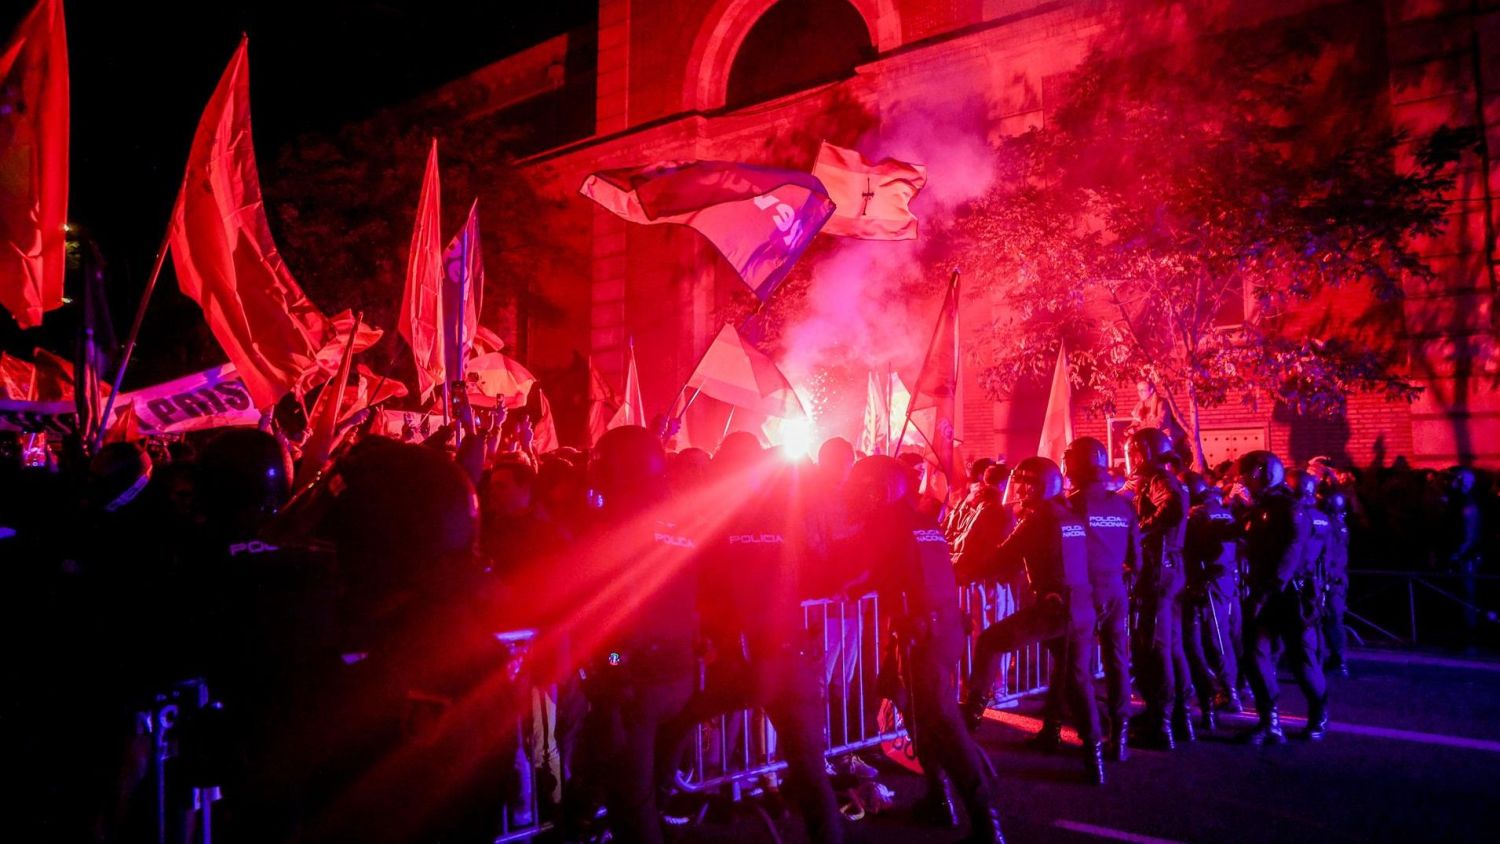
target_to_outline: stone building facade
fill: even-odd
[[[592,111],[592,132],[551,140],[522,161],[525,172],[542,191],[566,201],[563,223],[590,258],[586,274],[547,283],[551,317],[530,317],[526,358],[542,370],[566,366],[577,350],[618,383],[628,339],[635,343],[648,408],[666,409],[710,338],[746,296],[731,272],[693,232],[675,227],[631,227],[575,194],[591,171],[673,159],[724,159],[807,169],[822,139],[879,155],[894,126],[943,119],[981,141],[1045,122],[1060,79],[1092,50],[1129,52],[1202,33],[1265,26],[1346,27],[1381,74],[1379,88],[1350,110],[1349,119],[1376,119],[1420,131],[1442,123],[1478,126],[1487,143],[1464,163],[1447,232],[1419,245],[1438,272],[1435,281],[1406,290],[1396,331],[1409,374],[1427,389],[1412,405],[1355,395],[1343,420],[1301,419],[1264,403],[1208,411],[1203,425],[1209,454],[1220,456],[1263,445],[1301,460],[1325,452],[1362,466],[1405,458],[1416,465],[1444,466],[1460,460],[1500,466],[1500,345],[1496,334],[1495,195],[1500,175],[1500,5],[1469,0],[1379,0],[1341,3],[1322,0],[768,0],[600,0],[597,27],[500,62],[427,98],[488,114],[566,85],[565,74],[592,73],[592,102],[574,102]],[[1025,456],[1035,448],[1046,396],[999,403],[986,397],[970,375],[964,394],[962,451]],[[964,300],[976,325],[1005,303]],[[590,47],[595,61],[563,63],[569,41]],[[1075,409],[1079,432],[1103,433],[1104,423]],[[1122,385],[1119,406],[1133,405],[1133,386]],[[931,160],[934,178],[952,176]]]

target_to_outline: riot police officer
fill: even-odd
[[[1177,456],[1172,441],[1159,430],[1147,428],[1136,431],[1127,444],[1127,458],[1136,488],[1136,505],[1142,544],[1142,565],[1134,596],[1137,609],[1137,672],[1146,707],[1140,718],[1142,742],[1160,749],[1173,749],[1176,739],[1193,740],[1192,724],[1188,711],[1190,679],[1182,638],[1180,597],[1184,587],[1183,552],[1188,511],[1187,492],[1169,468]]]
[[[1064,454],[1064,472],[1074,488],[1067,496],[1068,507],[1085,523],[1087,533],[1088,573],[1097,620],[1107,689],[1107,710],[1110,726],[1108,751],[1113,760],[1123,761],[1127,754],[1127,731],[1130,673],[1128,626],[1129,606],[1125,580],[1126,572],[1134,573],[1140,565],[1140,541],[1134,508],[1124,498],[1108,490],[1109,460],[1105,445],[1093,437],[1082,437],[1069,444]],[[1049,744],[1055,743],[1060,725],[1057,720],[1062,702],[1061,684],[1054,683],[1048,694],[1049,719],[1042,729]]]
[[[1240,612],[1238,550],[1239,526],[1234,516],[1223,504],[1220,491],[1195,472],[1185,472],[1181,478],[1189,492],[1191,507],[1185,536],[1186,588],[1184,604],[1184,648],[1189,660],[1198,693],[1204,728],[1211,730],[1216,726],[1215,711],[1220,708],[1233,712],[1241,711],[1238,690],[1239,675],[1235,616]]]
[[[896,637],[900,684],[907,705],[905,715],[915,742],[919,760],[928,775],[928,791],[921,804],[948,819],[953,816],[942,777],[947,776],[967,812],[973,830],[969,842],[1003,842],[998,811],[993,802],[991,785],[979,751],[963,724],[957,705],[952,671],[963,650],[962,629],[949,547],[936,521],[916,510],[913,473],[895,458],[879,455],[860,459],[851,470],[846,486],[851,512],[858,523],[852,558],[864,563],[864,572],[850,582],[874,587],[892,636]]]
[[[1251,499],[1245,531],[1245,551],[1248,567],[1248,592],[1245,630],[1247,655],[1252,661],[1251,681],[1260,723],[1244,736],[1245,741],[1257,744],[1285,741],[1278,710],[1279,686],[1275,675],[1279,649],[1285,647],[1296,679],[1308,701],[1309,712],[1305,738],[1321,739],[1326,733],[1328,723],[1327,690],[1317,652],[1317,635],[1309,605],[1317,603],[1307,563],[1313,525],[1297,493],[1287,487],[1284,467],[1280,459],[1268,451],[1252,451],[1239,458],[1239,477]]]
[[[1036,599],[1033,604],[991,625],[979,637],[962,707],[971,727],[978,726],[1001,654],[1035,642],[1047,642],[1058,668],[1058,678],[1070,700],[1078,732],[1083,741],[1087,775],[1096,784],[1104,783],[1103,750],[1093,692],[1091,661],[1096,620],[1089,574],[1087,532],[1083,521],[1061,501],[1063,479],[1058,466],[1046,458],[1035,457],[1020,461],[1010,480],[1024,510],[1018,526],[993,557],[976,570],[959,571],[963,579],[1005,575],[1024,564]]]
[[[803,814],[810,842],[842,842],[844,820],[823,767],[823,728],[819,666],[802,626],[800,599],[809,552],[804,526],[791,509],[792,470],[766,454],[751,433],[737,432],[727,436],[711,466],[711,481],[741,497],[724,517],[723,525],[704,539],[700,584],[702,627],[716,657],[708,666],[706,686],[663,731],[663,746],[675,751],[695,724],[724,713],[752,707],[763,709],[774,726],[782,758],[787,762],[787,789]]]
[[[661,842],[661,822],[655,801],[658,729],[683,711],[694,690],[698,538],[689,534],[668,501],[667,460],[660,441],[643,427],[627,426],[609,431],[598,441],[590,468],[592,488],[600,500],[597,526],[580,544],[575,582],[582,603],[572,621],[579,628],[573,640],[584,643],[586,663],[585,693],[591,706],[583,727],[584,781],[603,792],[611,829],[618,840],[629,842]]]
[[[1344,493],[1334,488],[1324,488],[1318,506],[1328,516],[1331,528],[1324,564],[1325,594],[1322,621],[1325,668],[1345,677],[1349,676],[1346,658],[1347,634],[1344,626],[1348,589],[1348,569],[1350,536],[1347,521],[1347,499]]]

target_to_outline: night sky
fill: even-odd
[[[195,125],[242,32],[250,36],[253,125],[263,184],[271,180],[277,147],[302,133],[330,128],[448,81],[556,34],[587,25],[597,16],[597,3],[587,0],[524,3],[508,0],[212,0],[65,0],[72,95],[72,138],[69,218],[86,226],[104,251],[117,328],[123,337],[166,225]],[[66,354],[71,346],[72,321],[68,306],[47,315],[42,328],[21,334],[9,314],[0,315],[0,347],[28,356],[38,344]],[[0,0],[0,31],[7,40],[32,0]],[[175,286],[167,272],[158,295]],[[295,275],[297,256],[287,256]]]

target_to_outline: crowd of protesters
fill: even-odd
[[[833,775],[870,768],[855,758],[830,767],[823,719],[832,675],[828,637],[809,634],[803,602],[878,595],[883,674],[869,680],[904,713],[927,783],[916,817],[950,827],[967,817],[970,841],[999,841],[1003,799],[974,741],[1006,654],[1032,641],[1050,649],[1056,667],[1037,746],[1057,751],[1064,720],[1083,738],[1086,777],[1096,783],[1135,746],[1168,750],[1242,707],[1247,685],[1259,718],[1246,741],[1281,742],[1275,664],[1285,654],[1309,703],[1307,739],[1326,732],[1329,695],[1323,669],[1345,670],[1342,615],[1351,560],[1479,571],[1494,486],[1466,468],[1428,475],[1392,468],[1359,475],[1322,458],[1296,467],[1258,451],[1201,475],[1184,467],[1168,436],[1148,427],[1134,433],[1124,473],[1095,439],[1075,440],[1060,466],[1044,458],[975,462],[952,506],[927,496],[922,457],[860,456],[841,438],[825,442],[814,461],[787,461],[744,432],[728,436],[716,454],[662,447],[670,432],[623,426],[604,435],[593,449],[532,454],[526,425],[442,428],[420,446],[355,426],[328,462],[294,461],[298,442],[280,432],[235,428],[198,441],[110,443],[88,459],[26,452],[35,439],[7,442],[0,508],[0,553],[8,580],[5,715],[21,782],[8,790],[18,840],[127,841],[154,837],[164,806],[148,798],[162,701],[201,680],[214,702],[179,723],[173,777],[215,789],[216,834],[224,841],[456,841],[492,839],[523,789],[568,840],[661,841],[665,798],[695,723],[753,706],[774,726],[786,797],[816,842],[851,836]],[[959,608],[960,585],[1001,610],[992,625]],[[1092,695],[1097,641],[1107,688],[1102,711]],[[969,677],[955,675],[968,635],[975,652]],[[196,807],[172,804],[170,825],[184,825]],[[1131,716],[1132,684],[1146,705]]]

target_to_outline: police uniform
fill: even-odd
[[[1125,725],[1130,699],[1129,612],[1125,573],[1136,571],[1140,565],[1141,549],[1135,511],[1127,500],[1109,491],[1101,480],[1078,487],[1066,497],[1068,506],[1086,525],[1088,575],[1098,626],[1107,690],[1107,711],[1111,727],[1111,750],[1116,759],[1123,758]],[[1047,711],[1051,720],[1060,716],[1063,698],[1059,684],[1053,683],[1047,698]]]
[[[700,585],[700,612],[704,634],[712,643],[716,660],[708,666],[706,687],[663,730],[663,746],[670,749],[672,760],[694,725],[724,713],[751,707],[763,708],[775,728],[780,754],[787,764],[787,790],[802,813],[812,842],[841,842],[844,838],[842,817],[823,766],[823,721],[819,667],[802,624],[800,597],[804,590],[803,569],[811,554],[801,521],[792,516],[787,499],[789,477],[784,474],[758,489],[728,515],[726,524],[704,543]]]
[[[1327,514],[1330,524],[1330,535],[1324,557],[1325,599],[1324,613],[1321,622],[1325,646],[1324,661],[1327,668],[1347,673],[1346,662],[1347,634],[1344,625],[1348,591],[1348,570],[1350,537],[1345,511],[1325,500],[1322,510]]]
[[[584,687],[590,706],[580,736],[585,791],[601,791],[615,839],[625,842],[660,842],[663,836],[654,793],[657,774],[656,748],[660,728],[683,712],[695,689],[696,573],[698,543],[675,521],[659,513],[636,515],[596,531],[580,548],[579,582],[593,592],[595,601],[614,584],[633,584],[606,608],[595,608],[600,623],[608,626],[588,656]]]
[[[1238,542],[1240,528],[1233,514],[1217,498],[1210,497],[1190,509],[1186,532],[1185,556],[1188,586],[1184,617],[1184,646],[1193,674],[1206,727],[1212,727],[1215,697],[1222,706],[1238,699],[1239,666],[1238,661],[1237,617],[1240,613]]]
[[[963,638],[950,548],[935,520],[899,502],[869,513],[859,540],[891,634],[898,639],[897,664],[906,705],[904,713],[915,743],[919,760],[929,777],[929,798],[941,800],[939,775],[947,774],[976,831],[975,840],[999,840],[998,816],[993,805],[991,787],[978,749],[965,728],[958,707],[952,669],[963,653]]]
[[[1136,501],[1142,544],[1142,565],[1134,596],[1137,608],[1136,659],[1138,678],[1147,709],[1143,715],[1148,738],[1171,748],[1173,729],[1191,736],[1186,710],[1190,681],[1181,628],[1181,595],[1185,585],[1183,555],[1188,509],[1186,488],[1170,473],[1154,466],[1141,476]]]
[[[1007,575],[1023,565],[1029,576],[1035,603],[990,626],[979,637],[965,695],[965,715],[976,725],[996,673],[1000,655],[1036,642],[1048,642],[1058,668],[1057,680],[1065,684],[1080,737],[1088,748],[1100,743],[1098,715],[1094,705],[1091,663],[1096,618],[1089,574],[1087,531],[1084,521],[1057,499],[1030,502],[1018,526],[983,569],[959,572],[964,579]]]
[[[1245,627],[1247,655],[1252,659],[1251,683],[1261,721],[1260,731],[1250,736],[1280,738],[1276,665],[1281,649],[1286,649],[1295,678],[1309,701],[1309,728],[1320,720],[1326,725],[1326,684],[1317,653],[1317,635],[1309,605],[1315,605],[1309,563],[1315,559],[1312,518],[1294,492],[1283,485],[1276,485],[1262,493],[1249,509],[1245,552],[1249,570],[1249,594]]]

